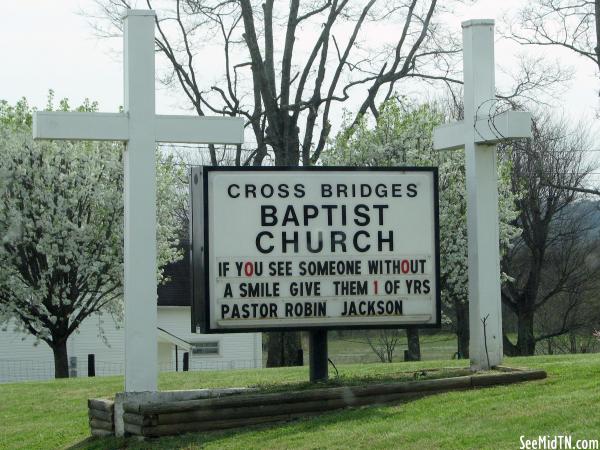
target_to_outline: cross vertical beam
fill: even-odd
[[[476,126],[477,118],[486,114],[495,98],[494,61],[494,20],[471,20],[462,23],[463,36],[464,104],[464,130],[467,200],[468,276],[470,327],[470,346],[469,350],[472,367],[477,369],[486,368],[500,364],[503,356],[500,282],[499,225],[497,179],[496,144],[479,143]]]
[[[499,240],[499,226],[496,155],[496,144],[504,140],[532,137],[530,113],[521,111],[507,111],[491,117],[490,112],[495,101],[494,62],[494,20],[470,20],[463,23],[464,120],[440,126],[434,129],[434,150],[450,150],[465,147],[467,203],[468,270],[469,311],[470,317],[470,352],[471,366],[475,369],[489,368],[501,363],[503,354]]]
[[[125,390],[129,392],[156,391],[158,372],[157,349],[157,302],[156,221],[156,173],[155,150],[156,142],[154,122],[155,110],[154,12],[150,10],[129,10],[124,23],[124,108],[129,120],[129,135],[124,156],[124,287],[125,309]]]

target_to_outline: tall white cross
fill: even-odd
[[[467,203],[468,265],[468,280],[470,327],[470,344],[469,349],[471,366],[476,369],[484,369],[501,364],[503,355],[500,277],[499,229],[496,151],[496,145],[500,140],[531,137],[531,115],[526,112],[509,111],[490,117],[489,112],[494,103],[495,96],[494,63],[494,20],[470,20],[462,23],[463,40],[464,96],[464,120],[438,127],[434,131],[434,148],[440,150],[465,148]]]
[[[98,140],[124,141],[126,145],[124,164],[124,286],[125,314],[125,391],[130,392],[156,391],[158,374],[157,345],[156,182],[155,150],[157,142],[220,144],[243,144],[243,118],[233,118],[155,115],[155,103],[154,10],[128,10],[124,20],[124,113],[37,112],[33,119],[33,136],[37,139]]]

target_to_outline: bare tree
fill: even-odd
[[[555,300],[549,302],[541,307],[536,314],[535,325],[539,337],[545,337],[546,345],[536,349],[536,353],[579,353],[590,351],[595,344],[592,333],[600,321],[600,312],[599,301],[596,295],[598,287],[598,261],[599,243],[596,237],[592,234],[585,246],[579,253],[580,261],[587,268],[581,273],[589,275],[589,279],[578,283],[573,282],[563,293],[557,295]],[[578,208],[590,208],[596,211],[597,205],[585,201]],[[554,276],[551,269],[544,279]],[[598,217],[596,212],[593,218]]]
[[[238,165],[255,165],[270,164],[291,166],[316,164],[326,146],[334,123],[341,114],[342,107],[352,96],[355,124],[368,110],[377,118],[379,105],[394,94],[403,80],[419,79],[431,83],[440,81],[459,82],[453,77],[455,60],[460,48],[435,20],[439,7],[437,0],[372,0],[361,2],[346,0],[292,0],[284,5],[276,5],[274,0],[265,0],[262,4],[248,0],[178,0],[174,1],[146,0],[143,6],[156,10],[156,47],[168,63],[169,69],[162,80],[181,89],[198,115],[214,114],[244,117],[253,141],[250,147],[237,147],[228,162]],[[268,340],[270,365],[294,365],[301,338],[296,332],[293,339],[275,335]],[[124,9],[136,6],[128,0],[96,0],[102,12],[96,17],[109,18],[110,27],[99,27],[104,34],[114,34],[120,25]],[[221,60],[208,62],[200,58],[202,47],[212,44],[224,49]],[[220,64],[222,68],[217,82],[212,83],[200,73],[208,65],[214,67]],[[211,164],[220,164],[223,156],[215,146],[208,146]]]
[[[419,329],[416,327],[406,327],[407,347],[407,351],[405,360],[410,361],[417,361],[421,360],[421,353],[419,335]]]
[[[280,10],[276,9],[274,0],[266,0],[260,7],[249,0],[210,1],[188,0],[165,2],[146,0],[145,6],[157,10],[157,48],[170,64],[170,72],[163,81],[178,84],[198,115],[219,114],[245,117],[255,139],[254,148],[244,157],[240,154],[234,163],[260,165],[271,152],[277,165],[314,165],[325,147],[331,128],[332,117],[349,98],[361,99],[356,110],[357,118],[369,110],[377,117],[379,103],[391,96],[401,80],[412,79],[458,81],[452,77],[456,54],[461,50],[435,20],[437,1],[402,0],[392,1],[371,0],[359,6],[348,0],[330,0],[303,2],[293,0]],[[210,43],[223,47],[222,77],[217,84],[198,74],[206,63],[198,58],[199,50]],[[134,6],[127,0],[97,0],[103,16],[110,18],[113,28],[103,28],[105,33],[114,33],[114,26],[120,26],[123,9]],[[369,40],[380,28],[376,47],[369,45]],[[381,35],[396,26],[397,33],[386,39]],[[218,164],[219,159],[215,151],[211,149],[211,164]]]
[[[518,208],[520,212],[517,223],[523,232],[502,260],[502,267],[508,278],[502,289],[502,302],[516,315],[518,337],[516,343],[512,343],[505,334],[504,339],[505,352],[510,355],[533,355],[537,341],[567,333],[572,327],[571,319],[585,293],[591,289],[593,280],[598,269],[587,260],[595,251],[595,243],[589,235],[591,225],[585,216],[589,213],[578,208],[579,193],[572,189],[557,188],[553,186],[582,187],[594,167],[585,158],[585,152],[590,146],[589,138],[582,126],[572,131],[564,121],[557,122],[546,116],[534,120],[533,139],[514,144],[511,154],[513,167],[513,191],[519,193]],[[554,302],[560,303],[562,310],[560,318],[552,328],[536,334],[535,318],[537,313]]]
[[[512,21],[506,36],[522,45],[547,46],[562,47],[591,62],[597,70],[597,74],[600,79],[600,0],[536,0],[520,10],[516,20]],[[575,192],[596,195],[600,195],[600,189],[580,186],[567,186],[554,183],[547,186],[558,189],[569,189]]]
[[[393,356],[398,345],[402,339],[402,335],[399,329],[385,329],[375,332],[373,336],[370,332],[366,336],[367,342],[374,353],[377,355],[381,362],[393,362]]]
[[[591,61],[598,70],[598,74],[600,78],[600,0],[537,0],[527,4],[519,13],[518,19],[510,29],[509,36],[517,42],[524,45],[551,46],[559,46],[567,49]]]
[[[393,362],[393,358],[397,348],[402,340],[402,334],[401,330],[395,329],[384,329],[384,330],[365,332],[366,341],[371,349],[377,356],[381,362]],[[419,336],[419,331],[417,327],[406,327],[407,350],[405,356],[405,361],[419,361],[421,358],[421,354]]]

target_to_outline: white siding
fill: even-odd
[[[112,317],[108,315],[104,316],[93,315],[85,320],[79,328],[68,340],[67,347],[70,360],[76,357],[77,376],[87,376],[87,354],[95,354],[97,375],[111,375],[123,373],[123,330],[116,325]],[[36,340],[31,335],[14,331],[14,327],[9,323],[6,331],[0,330],[0,382],[52,378],[54,374],[54,364],[52,351],[45,342],[39,341],[36,345]],[[101,337],[101,326],[105,337]],[[75,367],[71,367],[72,373]]]
[[[217,335],[203,335],[190,333],[190,307],[158,307],[159,327],[185,341],[191,342],[219,340],[220,355],[190,355],[190,370],[262,367],[262,349],[260,333],[252,333]],[[106,316],[93,316],[85,320],[80,327],[78,332],[72,335],[68,343],[69,359],[77,358],[77,376],[87,376],[87,354],[95,354],[97,376],[123,374],[124,345],[122,328],[116,325],[112,317]],[[29,335],[15,332],[9,323],[5,332],[0,329],[0,382],[6,382],[33,379],[45,379],[54,377],[54,368],[52,352],[45,342],[40,342],[34,346],[35,340]],[[161,343],[157,348],[161,370],[175,370],[175,346]],[[183,369],[183,351],[179,348],[179,370]],[[104,338],[100,337],[102,327]]]
[[[191,343],[196,342],[219,342],[219,355],[190,355],[190,370],[241,368],[251,368],[262,367],[262,338],[260,333],[238,333],[205,335],[192,333],[190,323],[190,307],[159,307],[159,327],[183,340]],[[179,371],[183,366],[183,352],[179,350]],[[174,346],[172,360],[174,365],[174,355],[175,351]]]
[[[170,344],[166,343],[158,342],[158,360],[159,370],[163,371],[167,371],[172,370],[172,353]]]

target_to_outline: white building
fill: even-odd
[[[189,370],[213,370],[262,367],[262,337],[260,333],[241,333],[205,335],[191,333],[189,273],[187,256],[180,262],[169,266],[165,270],[171,281],[158,289],[158,337],[157,348],[160,371],[182,371],[184,367],[184,356],[187,352]],[[71,376],[88,376],[88,355],[94,355],[95,376],[123,374],[124,368],[124,332],[109,315],[98,316],[94,315],[86,319],[68,341]],[[11,324],[0,328],[0,382],[9,382],[38,379],[49,379],[54,377],[53,351],[43,341],[35,345],[35,340],[31,335],[15,332]]]

